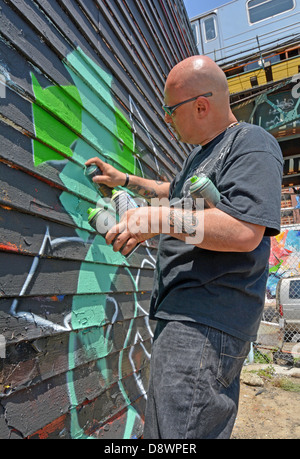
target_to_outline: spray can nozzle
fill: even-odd
[[[190,180],[192,184],[196,182],[198,180],[198,176],[193,176]]]

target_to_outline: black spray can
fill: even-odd
[[[92,165],[86,167],[84,172],[86,177],[88,178],[93,185],[102,196],[105,197],[111,198],[112,194],[112,189],[106,185],[104,184],[97,183],[92,180],[93,178],[94,177],[98,175],[102,175],[102,172],[98,166],[94,164],[90,164]]]
[[[198,198],[204,199],[204,207],[209,208],[215,207],[220,200],[220,194],[218,190],[212,182],[208,177],[204,175],[200,175],[199,177],[197,176],[192,177],[191,180],[190,193],[194,201]]]

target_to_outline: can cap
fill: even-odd
[[[88,166],[85,165],[84,173],[87,175],[92,173],[98,169],[96,168],[98,168],[96,164],[92,164]]]
[[[95,208],[96,209],[90,208],[89,208],[87,212],[89,216],[89,219],[93,218],[97,213],[99,209]]]
[[[191,183],[195,183],[199,178],[198,176],[194,176],[190,179]]]

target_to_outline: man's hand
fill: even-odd
[[[126,174],[119,171],[111,165],[103,161],[99,157],[95,157],[88,160],[84,165],[88,166],[92,164],[96,164],[102,172],[103,175],[95,176],[93,179],[94,182],[104,184],[111,188],[114,188],[119,186],[123,186],[126,180]]]
[[[114,226],[106,235],[106,240],[107,244],[113,243],[113,247],[115,251],[121,251],[122,255],[127,255],[138,243],[160,234],[167,234],[186,243],[201,248],[214,251],[239,252],[249,252],[254,250],[259,244],[264,234],[265,227],[245,222],[234,218],[218,209],[207,209],[203,211],[197,211],[177,209],[170,207],[156,207],[152,206],[129,210],[124,216],[118,225]]]
[[[159,234],[160,232],[160,207],[140,207],[140,208],[128,210],[123,216],[120,222],[109,231],[106,236],[106,243],[109,245],[113,243],[113,250],[116,252],[121,251],[122,255],[126,255],[132,251],[136,245]]]
[[[88,160],[84,165],[88,166],[95,163],[99,167],[103,175],[100,175],[93,178],[93,182],[104,184],[111,188],[121,186],[123,187],[127,183],[126,187],[136,195],[140,196],[147,201],[151,201],[152,198],[167,198],[169,194],[170,183],[147,179],[133,175],[129,175],[129,184],[126,180],[127,177],[125,173],[118,171],[117,169],[101,160],[97,156]]]

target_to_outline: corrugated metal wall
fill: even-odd
[[[153,324],[149,323],[147,313],[155,263],[157,241],[144,245],[128,260],[112,251],[87,223],[87,208],[97,206],[99,196],[84,176],[84,162],[95,155],[107,160],[123,171],[161,180],[171,180],[189,151],[174,139],[164,122],[162,108],[164,82],[171,67],[184,58],[196,53],[187,16],[181,0],[0,0],[0,223],[0,438],[135,438],[142,434],[145,401]]]

